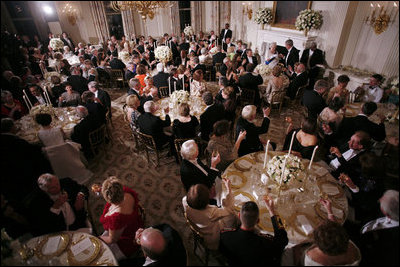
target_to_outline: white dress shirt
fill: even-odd
[[[382,89],[378,86],[373,86],[365,85],[364,88],[365,92],[364,99],[365,102],[371,101],[377,103],[379,103],[383,95],[383,89]]]
[[[357,151],[352,149],[350,149],[348,150],[342,154],[342,157],[347,161],[348,161],[354,157],[358,154],[364,150]],[[341,165],[337,157],[330,162],[329,166],[335,170],[337,170]]]
[[[287,60],[293,47],[291,47],[288,51],[288,52],[285,59],[285,63],[287,66]]]
[[[69,226],[74,223],[75,219],[75,215],[69,203],[66,201],[61,205],[59,209],[56,209],[52,207],[51,206],[50,211],[58,215],[62,212],[64,217],[65,223],[68,231]],[[60,196],[60,194],[54,195],[50,195],[49,193],[49,197],[54,201],[56,201]]]
[[[41,105],[46,104],[46,102],[44,98],[45,97],[39,96],[35,96],[38,101]]]
[[[394,220],[387,217],[382,217],[375,220],[373,220],[367,223],[362,227],[361,232],[363,234],[369,231],[384,229],[393,228],[393,227],[397,227],[399,226],[399,222]]]

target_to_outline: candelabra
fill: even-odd
[[[243,5],[243,9],[242,11],[243,15],[246,14],[247,14],[248,19],[251,20],[253,11],[251,5],[253,5],[249,2],[250,3],[243,2],[242,5]]]
[[[68,20],[71,25],[75,25],[78,15],[78,10],[71,5],[72,4],[67,3],[62,10],[62,13],[66,15]]]
[[[385,5],[378,3],[375,4],[373,3],[370,4],[371,10],[370,9],[370,14],[366,17],[365,22],[366,24],[371,26],[376,34],[378,35],[387,30],[388,27],[391,22],[393,24],[397,16],[398,12],[398,7],[399,5],[395,0],[392,7],[390,4]]]

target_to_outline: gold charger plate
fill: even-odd
[[[328,219],[328,215],[324,207],[318,202],[314,205],[314,209],[319,218],[323,219],[321,220],[326,220]],[[342,211],[342,215],[341,218],[340,218],[334,214],[335,218],[342,222],[346,219],[346,215],[343,209],[338,206],[338,205],[333,202],[331,202],[331,206],[334,208],[338,209]],[[332,210],[333,212],[333,209]]]
[[[308,221],[314,230],[317,224],[315,221],[315,219],[308,214],[303,212],[295,212],[289,219],[289,223],[293,230],[300,234],[304,236],[309,236],[313,233],[311,232],[307,235],[301,227],[301,225],[297,218],[297,216],[301,215],[305,216]]]
[[[247,183],[247,179],[243,174],[243,173],[236,171],[230,171],[225,174],[225,177],[230,180],[231,180],[231,187],[237,189],[242,187]],[[241,183],[239,185],[232,183],[232,176],[236,176],[241,178]]]
[[[263,208],[264,209],[260,209],[259,214],[259,221],[258,225],[261,229],[266,231],[271,232],[273,233],[274,231],[272,223],[271,218],[267,209]]]
[[[233,196],[234,200],[237,195],[241,194],[249,199],[248,201],[252,201],[256,202],[255,201],[254,197],[250,194],[246,192],[241,191],[237,191],[233,193]],[[240,211],[242,202],[240,205],[241,206],[236,206],[236,205],[234,206],[235,210]]]
[[[344,195],[344,191],[342,189],[339,185],[340,184],[334,183],[336,182],[330,181],[318,180],[318,186],[320,190],[321,193],[324,193],[330,197],[339,198],[337,197],[342,197]],[[323,185],[331,185],[336,187],[338,191],[338,193],[334,194],[329,194],[323,190]]]
[[[65,249],[66,249],[68,245],[70,240],[70,236],[66,233],[57,233],[59,234],[54,234],[48,235],[39,242],[35,249],[35,251],[36,255],[40,258],[47,257],[56,257],[62,254]],[[49,254],[45,254],[43,253],[43,249],[45,245],[51,237],[55,237],[56,236],[60,236],[60,242],[57,250],[53,253]]]
[[[76,266],[88,265],[89,264],[98,256],[102,246],[100,241],[95,237],[89,237],[90,241],[92,242],[92,246],[75,256],[73,254],[70,247],[69,247],[67,260],[69,265]],[[79,260],[79,255],[83,255],[81,254],[85,255],[82,260],[80,258]],[[89,256],[85,256],[88,255],[89,253]]]
[[[252,159],[248,157],[242,157],[244,158],[240,158],[234,161],[234,164],[235,168],[241,171],[247,171],[251,169],[252,165],[254,165],[256,163],[255,160]],[[241,166],[240,162],[246,162],[250,163],[250,165],[249,167]]]

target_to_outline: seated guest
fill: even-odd
[[[224,114],[224,118],[230,122],[232,127],[236,118],[236,105],[237,107],[236,99],[236,95],[233,88],[230,86],[223,88],[217,95],[215,99],[216,102],[223,106],[225,111]],[[220,78],[224,78],[223,76]]]
[[[294,131],[296,132],[295,137],[293,141],[292,148],[292,154],[301,158],[305,158],[310,159],[313,153],[314,148],[318,143],[318,139],[316,135],[316,120],[311,118],[307,118],[303,121],[300,129],[293,129],[292,119],[289,116],[286,121],[290,123],[288,127],[287,132],[282,151],[287,151],[289,148],[292,136]]]
[[[143,103],[149,100],[151,100],[155,101],[159,100],[158,91],[157,87],[154,86],[154,84],[153,77],[149,76],[146,76],[144,81],[145,81],[146,86],[143,89],[143,94],[142,99]]]
[[[210,138],[210,134],[212,131],[214,123],[224,118],[224,107],[219,104],[214,102],[214,99],[211,92],[205,92],[202,97],[203,100],[207,107],[204,112],[200,115],[200,126],[201,138],[207,142]]]
[[[224,171],[228,166],[231,163],[238,157],[238,150],[241,143],[246,137],[246,131],[241,131],[234,145],[231,139],[229,133],[231,127],[228,120],[222,120],[221,121],[217,121],[214,125],[212,134],[207,146],[207,150],[210,156],[214,152],[219,153],[221,161],[217,164],[216,168],[221,171]]]
[[[52,120],[52,116],[50,114],[44,113],[39,113],[41,114],[37,114],[35,118],[36,122],[42,126],[38,133],[39,140],[41,141],[44,146],[53,146],[61,144],[63,144],[65,139],[65,134],[62,129],[61,127],[52,127],[51,124]]]
[[[71,83],[67,82],[63,85],[65,85],[65,91],[67,92],[62,93],[60,97],[59,98],[58,105],[59,107],[72,106],[79,106],[77,105],[81,104],[81,97],[79,93],[75,91],[73,91]]]
[[[378,74],[373,74],[370,78],[369,84],[367,84],[362,87],[358,87],[355,91],[357,93],[359,92],[362,96],[361,100],[360,98],[355,100],[366,102],[373,101],[371,102],[379,103],[383,96],[383,90],[380,86],[382,81],[383,81],[383,77],[382,76]]]
[[[334,170],[330,173],[336,178],[338,178],[340,173],[349,173],[352,169],[360,168],[359,157],[368,150],[369,150],[371,145],[370,138],[369,134],[362,131],[358,131],[352,135],[347,145],[340,149],[336,147],[331,147],[330,150],[331,154],[335,155],[337,157],[330,161],[329,166]]]
[[[205,65],[210,63],[208,63],[211,59],[212,61],[212,57],[208,54],[207,48],[203,47],[202,49],[201,47],[200,53],[201,51],[201,55],[199,57],[199,63]]]
[[[105,108],[105,109],[109,111],[109,116],[111,119],[111,100],[109,94],[105,91],[101,89],[100,88],[98,83],[94,81],[90,82],[89,81],[88,86],[89,90],[95,94],[95,102],[102,104]]]
[[[143,58],[141,62],[141,64],[145,66],[148,70],[153,70],[156,66],[157,61],[156,60],[152,60],[151,62],[150,55],[150,51],[147,51],[143,53]]]
[[[255,93],[254,101],[254,105],[259,106],[260,102],[260,96],[259,92],[258,85],[261,85],[263,83],[263,79],[260,74],[256,73],[253,73],[254,70],[256,65],[250,63],[246,65],[246,73],[239,77],[239,85],[242,89],[245,88],[251,90],[253,90]]]
[[[281,66],[277,65],[272,69],[272,72],[271,79],[269,79],[267,87],[263,96],[263,100],[271,105],[271,101],[283,101],[283,99],[286,94],[285,89],[289,84],[289,79],[284,75],[282,75],[282,70]],[[276,92],[281,92],[277,96]],[[272,99],[273,97],[274,95],[274,99]]]
[[[136,73],[137,73],[135,77],[135,78],[139,80],[140,84],[140,88],[139,91],[142,96],[143,92],[143,89],[146,85],[144,80],[146,77],[146,69],[144,65],[140,64],[137,66]]]
[[[197,70],[201,70],[203,75],[205,74],[206,70],[206,68],[204,64],[200,64],[199,59],[198,57],[194,57],[192,61],[192,67],[191,72],[193,76],[193,73]]]
[[[184,89],[182,85],[182,81],[178,76],[178,70],[176,68],[172,68],[170,72],[170,76],[169,81],[170,85],[169,85],[171,89],[171,93],[175,91],[176,90],[182,90]]]
[[[217,72],[217,76],[225,76],[226,78],[227,70],[231,65],[231,61],[229,57],[225,57],[223,60],[223,64],[221,66],[219,70],[219,72]]]
[[[124,74],[124,76],[126,81],[128,81],[136,76],[136,65],[132,62],[128,62],[126,66],[125,76]]]
[[[82,93],[82,100],[83,104],[88,110],[89,114],[95,117],[96,124],[98,127],[106,122],[106,108],[101,104],[97,102],[95,102],[95,94],[89,90]]]
[[[291,82],[287,90],[287,96],[289,96],[292,100],[295,99],[297,91],[299,90],[299,88],[306,85],[308,81],[308,75],[306,71],[306,68],[304,64],[301,63],[296,67],[295,71],[296,75]]]
[[[231,46],[234,50],[235,49],[235,45],[233,43],[232,45],[231,38],[229,37],[227,37],[225,41],[226,42],[223,42],[222,50],[225,52],[228,52],[228,50]]]
[[[269,199],[264,199],[266,206],[271,217],[272,224],[274,229],[274,236],[268,235],[264,235],[258,232],[255,227],[259,222],[259,209],[256,203],[252,201],[244,202],[241,208],[239,216],[241,223],[240,227],[235,229],[224,229],[221,231],[220,238],[219,250],[227,259],[229,266],[241,266],[248,265],[252,266],[269,265],[280,265],[280,261],[283,250],[288,243],[287,233],[281,221],[280,217],[276,213],[274,207],[273,200]]]
[[[236,137],[238,138],[241,131],[246,131],[246,138],[241,143],[238,152],[239,157],[250,153],[259,151],[263,150],[263,146],[260,140],[259,135],[267,132],[269,127],[270,120],[268,117],[270,113],[270,108],[264,108],[263,111],[264,118],[261,126],[257,127],[253,122],[256,117],[256,106],[252,105],[247,105],[242,109],[242,113],[237,122],[236,129]]]
[[[234,46],[230,46],[227,50],[226,53],[227,51],[227,58],[228,56],[230,60],[232,60],[234,55],[235,55],[235,48]]]
[[[107,55],[111,57],[112,56],[116,58],[118,57],[118,51],[115,44],[110,44],[107,51]]]
[[[333,98],[338,97],[342,98],[345,103],[348,102],[349,92],[347,88],[346,88],[350,80],[348,76],[346,75],[341,75],[337,78],[338,84],[338,85],[330,89],[326,99],[326,103],[329,103]]]
[[[148,266],[186,266],[187,260],[186,251],[181,238],[178,232],[168,224],[163,223],[163,224],[154,225],[146,229],[140,228],[136,231],[135,239],[138,244],[140,244],[144,257],[132,260],[127,260],[127,266]],[[124,260],[123,263],[119,265],[125,265]]]
[[[363,256],[362,259],[362,264],[369,265],[388,265],[399,266],[399,259],[397,251],[399,250],[399,191],[393,190],[387,190],[379,200],[380,204],[380,208],[384,216],[371,221],[364,225],[361,230],[360,245],[361,252]]]
[[[137,193],[129,187],[123,186],[121,181],[113,175],[103,182],[101,191],[104,198],[107,202],[104,208],[103,213],[100,218],[100,222],[101,222],[105,231],[100,237],[111,249],[118,260],[130,257],[139,249],[139,245],[134,242],[135,234],[138,229],[143,227],[144,223],[140,214],[139,205],[139,199]]]
[[[130,124],[131,129],[133,130],[137,130],[138,128],[138,118],[141,114],[138,110],[139,105],[140,107],[140,102],[137,96],[135,95],[128,95],[126,99],[127,111],[127,117]]]
[[[61,81],[60,77],[53,75],[51,78],[51,84],[52,82],[54,86],[49,91],[56,100],[58,101],[60,96],[65,92],[65,83],[62,84]]]
[[[62,59],[60,63],[60,74],[62,75],[69,76],[71,75],[70,70],[71,66],[68,61],[67,59]]]
[[[325,93],[328,88],[328,83],[324,80],[319,80],[315,83],[314,88],[314,90],[305,90],[303,97],[302,103],[308,110],[308,117],[316,119],[323,109],[327,106],[324,99],[322,95]]]
[[[246,66],[249,64],[253,64],[255,66],[259,65],[258,64],[257,58],[254,55],[253,57],[253,53],[251,49],[246,49],[246,55],[244,57],[242,62],[242,66],[246,69]]]
[[[183,197],[182,202],[184,210],[188,219],[199,228],[199,232],[203,235],[206,247],[212,250],[217,250],[219,245],[220,237],[220,231],[224,228],[235,228],[238,224],[238,219],[234,207],[234,200],[231,188],[231,184],[229,179],[223,179],[227,194],[226,194],[222,200],[222,207],[218,208],[217,206],[209,204],[210,190],[203,184],[198,184],[191,186],[186,196]]]
[[[163,128],[170,126],[171,122],[170,120],[170,116],[168,115],[169,109],[168,107],[164,110],[166,115],[165,120],[161,120],[161,118],[153,114],[158,110],[156,104],[152,101],[148,101],[144,103],[144,112],[138,119],[138,125],[141,133],[147,134],[152,136],[156,144],[157,149],[159,149],[171,139],[163,132]]]
[[[173,131],[174,137],[178,139],[195,138],[197,135],[197,128],[199,125],[198,119],[194,116],[190,114],[190,108],[188,104],[186,103],[182,103],[180,104],[179,105],[179,117],[173,121]]]
[[[45,98],[43,90],[37,85],[33,84],[32,84],[28,86],[30,93],[31,93],[29,97],[30,101],[31,102],[33,106],[42,105],[46,104],[47,102],[46,98]],[[52,97],[50,100],[52,101]],[[50,95],[49,97],[51,97]]]
[[[17,100],[13,98],[13,96],[11,92],[6,90],[2,90],[1,93],[1,117],[8,117],[14,119],[12,120],[17,120],[27,113],[27,111],[25,107]]]
[[[158,88],[168,86],[168,80],[169,74],[164,72],[164,67],[163,63],[159,63],[156,65],[157,71],[158,73],[153,77],[154,85]]]
[[[174,66],[181,66],[181,65],[186,67],[187,64],[189,60],[187,57],[187,50],[185,50],[181,48],[180,55],[179,57],[175,58],[175,61]]]
[[[209,168],[198,159],[199,151],[197,144],[194,140],[188,140],[182,144],[181,151],[182,161],[180,169],[181,176],[181,180],[186,191],[193,185],[199,184],[203,184],[209,188],[213,187],[215,180],[219,174],[219,172],[216,168],[216,166],[220,161],[219,155],[212,156],[211,161],[211,167]]]
[[[112,70],[113,69],[120,69],[122,72],[123,73],[125,72],[126,66],[120,59],[119,60],[117,56],[115,56],[111,55],[110,58],[109,64]]]
[[[190,88],[190,96],[201,97],[206,90],[207,90],[205,81],[203,80],[204,74],[203,76],[203,72],[200,68],[193,73],[193,78],[191,79]]]
[[[87,90],[88,80],[81,76],[80,68],[74,66],[72,67],[71,68],[71,77],[70,75],[67,79],[67,81],[71,83],[74,91],[76,91],[80,94]]]
[[[376,141],[382,141],[385,139],[386,135],[385,127],[384,123],[385,117],[381,115],[381,120],[379,124],[377,124],[369,120],[369,118],[377,109],[377,104],[374,102],[367,102],[363,104],[361,109],[361,113],[354,117],[347,117],[343,118],[341,125],[340,123],[339,133],[342,140],[347,140],[357,131],[363,131],[367,133]]]
[[[54,175],[47,173],[41,175],[37,181],[39,188],[31,193],[26,200],[27,216],[30,223],[33,229],[31,233],[35,236],[62,231],[75,230],[82,228],[86,228],[86,212],[84,208],[84,201],[88,194],[88,190],[85,186],[81,185],[69,178],[60,179]],[[88,233],[89,229],[80,229]]]
[[[213,56],[213,65],[215,66],[217,63],[222,64],[224,59],[225,57],[226,59],[226,54],[222,52],[221,51],[221,47],[222,46],[218,45],[216,51],[217,49],[217,53],[214,55]]]

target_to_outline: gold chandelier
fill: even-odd
[[[151,20],[155,17],[154,16],[157,8],[167,8],[172,6],[174,4],[172,4],[168,1],[111,1],[111,7],[116,11],[125,11],[130,9],[133,10],[137,11],[141,16],[143,20],[146,20],[148,16]]]

